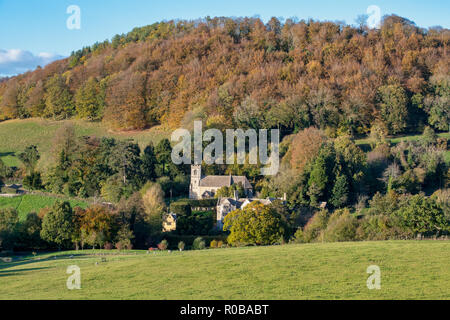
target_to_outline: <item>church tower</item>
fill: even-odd
[[[201,165],[192,165],[191,168],[191,175],[190,190],[189,195],[190,199],[199,199],[201,198],[200,191],[200,183],[202,175],[201,170]]]

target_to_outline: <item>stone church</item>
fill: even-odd
[[[213,198],[218,190],[223,187],[229,187],[235,184],[241,184],[245,191],[246,197],[252,197],[253,193],[253,189],[251,184],[245,176],[203,176],[202,174],[201,165],[191,165],[191,180],[189,194],[190,199],[204,199]]]

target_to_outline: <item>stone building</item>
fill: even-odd
[[[177,215],[172,213],[168,214],[165,214],[163,217],[163,224],[162,222],[163,227],[163,231],[164,233],[167,232],[175,231],[177,227]]]
[[[218,190],[223,187],[230,187],[235,184],[241,184],[244,189],[245,193],[247,197],[252,197],[253,193],[253,189],[251,184],[245,176],[203,176],[202,174],[201,165],[191,165],[191,180],[189,194],[190,199],[204,199],[213,198]]]
[[[279,199],[275,198],[257,199],[259,198],[243,198],[239,199],[236,192],[234,198],[220,198],[218,201],[216,210],[217,212],[217,227],[219,230],[223,230],[223,221],[226,216],[231,212],[238,209],[244,209],[248,205],[254,202],[259,202],[265,206],[269,205],[278,200],[285,204],[286,202],[286,193],[284,197]]]

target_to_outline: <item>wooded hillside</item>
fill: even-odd
[[[256,18],[208,18],[197,21],[181,21],[163,22],[135,29],[129,33],[75,52],[68,58],[0,83],[0,120],[16,118],[41,117],[64,119],[73,117],[106,122],[115,130],[131,130],[147,128],[157,124],[173,127],[190,124],[194,118],[203,118],[208,126],[221,128],[234,126],[260,128],[280,127],[285,135],[312,126],[322,129],[367,133],[375,121],[384,125],[391,134],[422,131],[426,124],[438,130],[447,130],[450,119],[449,103],[450,89],[449,56],[450,30],[441,28],[421,29],[409,20],[396,16],[384,17],[380,30],[370,30],[365,26],[356,27],[330,22],[279,20],[273,18],[266,24]]]

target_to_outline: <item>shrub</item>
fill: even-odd
[[[116,247],[119,251],[120,250],[126,249],[131,250],[132,246],[131,240],[134,238],[133,232],[129,229],[128,225],[125,225],[121,227],[122,228],[118,231],[117,238]]]
[[[185,243],[182,241],[181,240],[178,244],[178,248],[181,252],[182,251],[185,249]]]
[[[375,216],[366,216],[361,222],[356,232],[356,238],[359,240],[366,240],[373,241],[386,240],[390,239],[389,220],[388,216],[380,215]]]
[[[304,243],[306,242],[305,239],[303,230],[300,227],[295,233],[292,240],[293,243]]]
[[[192,246],[194,250],[202,250],[206,248],[206,245],[204,239],[201,237],[197,237],[194,241]]]
[[[120,241],[115,244],[116,249],[120,251],[123,250],[130,250],[134,247],[133,246],[130,241]]]
[[[358,240],[379,241],[383,240],[400,239],[405,239],[410,238],[414,235],[412,233],[402,229],[400,226],[399,220],[396,216],[379,215],[374,216],[367,216],[362,219],[357,229],[356,234],[356,239]]]
[[[328,211],[326,210],[322,210],[315,214],[307,224],[304,229],[303,232],[303,241],[306,243],[310,243],[310,242],[318,240],[321,233],[327,227],[328,217]]]
[[[390,214],[396,211],[404,202],[404,197],[398,194],[393,191],[391,191],[384,195],[378,193],[373,196],[372,200],[369,201],[369,206],[368,215],[379,215]]]
[[[41,176],[42,175],[38,172],[34,172],[29,175],[26,176],[23,180],[23,185],[27,188],[31,190],[39,190],[43,188]]]
[[[17,237],[17,233],[19,224],[19,217],[18,212],[14,209],[11,208],[7,209],[0,209],[0,248],[4,250],[14,249],[14,244]]]
[[[104,249],[107,250],[112,250],[114,246],[109,242],[107,242],[106,244],[105,242]]]
[[[324,240],[328,242],[333,242],[352,241],[356,239],[356,231],[358,226],[358,222],[356,218],[350,214],[349,209],[344,209],[342,210],[338,210],[332,214],[329,220],[327,227],[324,232]]]
[[[212,240],[210,244],[210,248],[217,248],[218,246],[218,242],[216,240]]]
[[[400,220],[403,228],[412,232],[415,234],[432,233],[440,232],[449,230],[449,224],[442,208],[434,199],[426,197],[422,195],[416,195],[409,198],[407,206],[402,206],[395,214]]]
[[[215,217],[213,212],[201,212],[199,213],[194,213],[187,216],[183,215],[178,217],[177,222],[177,228],[176,233],[182,235],[203,235],[208,234],[211,229],[213,228],[214,224],[214,217]]]
[[[224,246],[224,245],[223,241],[220,241],[220,239],[217,243],[217,248],[223,248]]]
[[[0,189],[0,193],[7,194],[16,194],[17,192],[18,191],[14,188],[6,187],[1,187]]]
[[[188,199],[181,199],[171,205],[181,203],[185,204],[189,204],[191,207],[204,208],[208,208],[215,207],[217,204],[217,199],[204,199],[200,200]]]
[[[173,243],[174,245],[174,250],[179,242],[184,242],[185,244],[185,249],[191,249],[193,245],[194,240],[198,237],[201,236],[205,242],[207,244],[208,244],[213,240],[220,240],[223,242],[221,243],[226,243],[227,235],[225,234],[210,236],[208,235],[180,235],[172,233],[166,233],[168,234],[164,234],[164,239],[166,239],[169,243]],[[159,239],[158,242],[160,241]]]
[[[447,220],[450,220],[450,189],[440,189],[434,193],[432,197],[443,209],[446,216]]]
[[[167,240],[162,240],[160,244],[158,244],[158,249],[162,251],[164,251],[168,249],[169,244]]]
[[[177,202],[179,203],[172,203],[170,209],[171,211],[179,216],[190,216],[191,214],[191,208],[190,204],[182,202]]]

